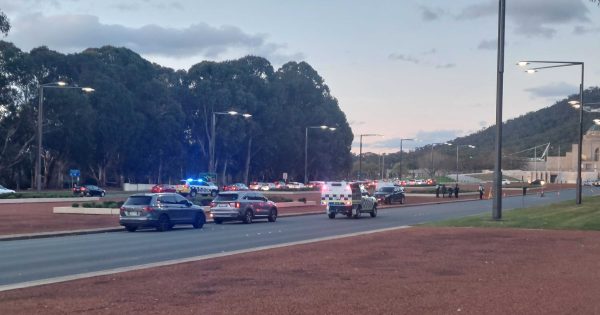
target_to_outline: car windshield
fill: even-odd
[[[394,191],[394,187],[382,187],[377,190],[380,192],[392,192]]]
[[[149,205],[152,199],[152,197],[150,196],[132,196],[128,198],[125,204],[126,205]]]
[[[234,201],[238,199],[238,194],[219,194],[214,200],[215,202],[220,201]]]

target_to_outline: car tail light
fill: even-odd
[[[241,206],[239,202],[234,202],[236,203],[229,203],[230,208],[231,207],[240,208],[240,206]]]
[[[210,207],[216,207],[216,203],[215,202],[211,202],[210,205]]]
[[[351,187],[352,186],[348,185],[346,186],[346,190],[350,190],[351,192]]]
[[[124,207],[120,207],[120,215],[123,216],[125,215],[125,208]]]
[[[87,189],[85,187],[81,187],[80,189],[81,191],[85,191]]]
[[[350,205],[353,203],[350,201],[345,201],[345,203],[344,201],[345,205]]]
[[[322,187],[322,191],[327,191],[328,188],[327,185],[323,185]]]
[[[147,206],[142,209],[147,212],[151,212],[155,210],[154,208],[150,206]]]

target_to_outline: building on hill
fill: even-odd
[[[513,174],[516,176],[523,176],[525,180],[532,180],[539,179],[553,183],[576,183],[577,173],[577,160],[578,144],[572,144],[570,151],[566,152],[565,156],[548,156],[545,161],[540,161],[528,162],[525,171],[521,174]],[[600,126],[594,125],[584,134],[582,141],[582,182],[600,179]]]

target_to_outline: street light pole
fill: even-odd
[[[520,61],[516,64],[519,66],[524,67],[530,64],[551,64],[550,66],[546,66],[531,68],[526,70],[527,73],[532,74],[541,69],[564,67],[571,66],[581,66],[581,77],[579,101],[580,106],[579,109],[578,146],[577,163],[576,195],[576,204],[578,205],[582,203],[582,151],[583,129],[583,114],[585,106],[584,99],[584,62],[562,61]]]
[[[374,136],[382,136],[379,134],[360,134],[360,138],[359,157],[359,170],[358,179],[360,180],[362,176],[362,141],[363,137]]]
[[[325,125],[320,125],[322,126],[310,126],[305,128],[305,150],[304,177],[304,184],[308,184],[308,174],[307,169],[308,165],[307,161],[308,151],[307,153],[308,145],[308,130],[311,129],[323,129],[321,130],[329,129],[330,131],[334,131],[337,129],[334,127],[329,127]]]
[[[402,163],[403,145],[403,141],[412,141],[415,139],[409,138],[402,138],[401,137],[400,142],[399,163],[399,169],[400,167],[399,174],[399,179],[401,182],[402,178]]]
[[[496,135],[495,150],[496,154],[494,172],[494,182],[495,190],[492,213],[493,220],[500,220],[502,217],[502,187],[501,183],[502,179],[502,116],[503,94],[504,55],[505,41],[505,24],[506,2],[505,0],[499,0],[498,29],[497,67],[497,79],[496,102]]]
[[[43,88],[77,89],[81,90],[87,93],[95,91],[92,87],[85,87],[69,86],[63,81],[54,82],[54,83],[42,84],[38,85],[39,99],[38,107],[37,136],[37,155],[35,168],[35,172],[36,190],[40,192],[42,188],[41,171],[42,141],[43,133]]]
[[[212,112],[211,133],[210,145],[209,150],[209,173],[216,173],[215,166],[215,153],[216,125],[216,115],[230,115],[232,116],[241,115],[245,118],[249,118],[253,116],[247,113],[241,114],[237,112],[232,110],[227,112]]]
[[[434,179],[435,177],[434,160],[433,149],[435,145],[445,144],[446,145],[450,146],[453,144],[446,142],[442,143],[432,143],[431,146],[431,173],[432,171],[431,178]]]

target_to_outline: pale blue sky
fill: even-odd
[[[386,138],[364,138],[364,151],[394,152],[399,149],[399,138],[420,138],[416,145],[444,141],[478,130],[495,122],[497,0],[487,0],[320,1],[314,0],[293,1],[259,0],[249,1],[119,0],[0,0],[0,7],[11,19],[13,28],[7,39],[26,51],[41,44],[65,53],[108,44],[131,48],[146,58],[165,66],[183,69],[203,60],[225,60],[251,54],[267,57],[276,67],[289,60],[306,60],[323,76],[351,124],[356,140],[361,133],[382,133]],[[598,86],[600,81],[600,8],[586,0],[507,0],[506,60],[504,106],[504,120],[539,109],[578,91],[580,68],[574,67],[544,71],[528,76],[513,64],[521,59],[585,61],[586,65],[586,86]]]

